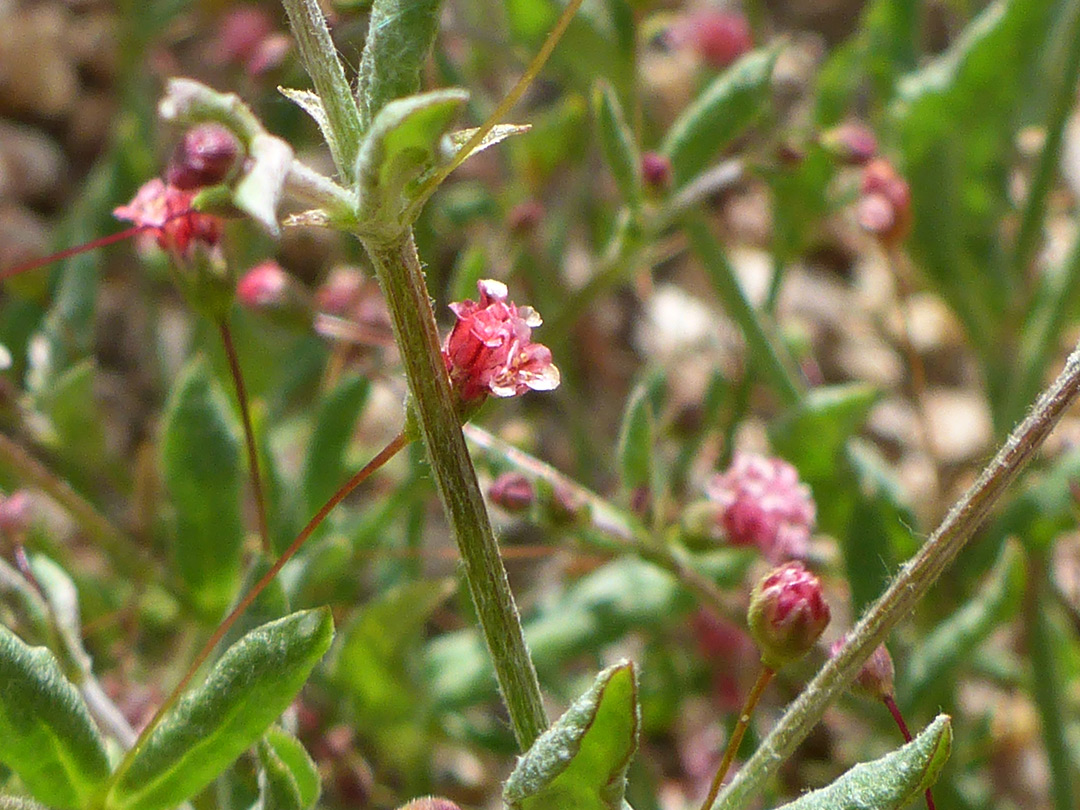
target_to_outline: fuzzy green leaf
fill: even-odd
[[[223,655],[200,686],[188,692],[167,715],[113,787],[106,801],[106,810],[161,810],[180,804],[198,792],[263,735],[272,722],[288,707],[332,642],[333,622],[328,608],[298,612],[250,632]]]
[[[104,743],[75,687],[64,677],[55,656],[45,648],[28,646],[0,624],[0,761],[18,775],[35,798],[58,810],[86,807],[99,795],[109,775]]]
[[[312,758],[297,739],[279,728],[270,728],[257,747],[257,752],[262,770],[261,782],[262,810],[308,810],[315,805],[321,789],[319,773]]]
[[[811,792],[777,810],[899,810],[915,797],[933,784],[949,756],[952,738],[950,718],[946,715],[939,715],[919,736],[903,747],[877,760],[857,765],[827,787]]]
[[[563,716],[545,732],[519,760],[504,788],[503,797],[509,810],[546,810],[550,808],[574,808],[578,810],[617,810],[622,807],[628,765],[636,749],[640,722],[635,671],[631,663],[623,662],[601,672],[590,690],[572,704]]]
[[[676,185],[681,186],[705,169],[733,140],[744,132],[765,112],[769,99],[771,77],[777,54],[776,49],[763,49],[748,54],[726,71],[715,78],[683,112],[667,132],[661,150],[671,161]]]
[[[239,439],[233,415],[223,393],[203,360],[197,359],[186,367],[174,387],[165,411],[162,444],[163,479],[176,510],[177,526],[176,559],[180,573],[197,606],[208,615],[217,615],[224,609],[234,592],[240,569],[240,553],[244,535],[240,507],[243,474]]]
[[[410,224],[401,221],[402,212],[411,201],[410,192],[416,181],[447,159],[443,136],[456,113],[469,96],[464,90],[446,89],[402,98],[386,104],[372,123],[360,149],[357,166],[357,175],[360,191],[360,220],[370,229],[402,228]]]
[[[936,693],[935,688],[949,682],[947,674],[972,657],[971,653],[996,628],[1011,618],[1018,610],[1023,594],[1026,576],[1023,553],[1015,541],[1004,544],[996,565],[974,597],[948,618],[914,647],[898,690],[904,701],[910,707],[921,707]]]
[[[602,151],[624,202],[636,209],[641,203],[643,191],[639,152],[617,97],[610,85],[603,81],[598,81],[594,87],[593,96],[593,105]]]

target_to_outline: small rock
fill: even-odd
[[[6,15],[0,21],[0,109],[20,114],[28,114],[47,119],[61,118],[71,110],[79,91],[79,80],[72,58],[68,52],[66,14],[60,6],[38,5]]]
[[[0,196],[16,201],[33,202],[53,201],[61,188],[66,171],[66,161],[60,147],[50,138],[39,130],[0,122]]]
[[[993,436],[992,420],[986,400],[978,391],[937,388],[927,392],[925,402],[930,440],[936,456],[943,462],[956,464],[975,459],[984,452]]]

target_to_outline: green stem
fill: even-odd
[[[745,295],[721,246],[713,236],[703,216],[699,213],[692,213],[684,218],[684,226],[694,250],[703,264],[726,311],[738,324],[755,362],[768,377],[786,405],[797,405],[803,397],[803,387],[789,359],[783,356],[780,349],[770,338],[763,325],[762,318],[754,309]]]
[[[1029,551],[1029,573],[1023,613],[1033,677],[1033,695],[1040,717],[1051,778],[1051,793],[1055,810],[1069,810],[1076,807],[1072,784],[1072,762],[1069,755],[1063,719],[1066,715],[1063,703],[1063,687],[1060,676],[1060,663],[1055,655],[1046,608],[1051,602],[1047,578],[1047,561],[1042,551]]]
[[[467,450],[441,352],[437,327],[411,230],[391,244],[364,243],[385,294],[420,429],[445,511],[463,560],[465,574],[519,746],[525,751],[548,725],[536,673],[526,647],[520,620],[472,463]]]
[[[1055,382],[1043,393],[1028,416],[1013,432],[985,470],[951,510],[913,559],[902,567],[890,587],[866,612],[835,657],[831,658],[811,681],[719,798],[718,807],[728,810],[745,807],[750,798],[757,794],[821,718],[829,704],[846,688],[868,657],[925,594],[979,526],[1012,481],[1024,467],[1080,392],[1080,345],[1069,356],[1064,369]]]
[[[359,111],[330,35],[323,12],[316,0],[282,0],[305,67],[315,87],[333,137],[328,139],[334,161],[340,175],[350,184],[354,178],[356,160],[363,132]]]
[[[1070,43],[1064,69],[1055,88],[1045,128],[1045,140],[1026,200],[1012,261],[1012,271],[1015,279],[1022,280],[1037,248],[1046,211],[1049,190],[1058,169],[1066,121],[1074,105],[1077,82],[1080,77],[1080,13],[1074,8],[1069,26],[1070,34],[1066,41]]]
[[[266,503],[262,483],[256,440],[250,413],[249,400],[231,330],[226,320],[222,319],[218,325],[223,347],[235,388],[240,410],[248,457],[251,486],[256,503],[256,518],[262,551],[268,555],[272,553],[272,548],[267,519]]]

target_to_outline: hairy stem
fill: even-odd
[[[221,320],[218,325],[223,347],[235,388],[242,419],[248,458],[251,485],[256,504],[256,518],[262,551],[268,555],[272,553],[272,546],[269,533],[266,505],[258,456],[257,444],[250,414],[249,401],[231,330],[226,320]]]
[[[437,326],[411,231],[390,244],[365,243],[386,298],[423,440],[442,501],[464,564],[464,571],[519,747],[525,751],[548,725],[536,672],[527,650],[518,613],[462,431],[440,348]]]
[[[752,757],[720,796],[717,806],[726,810],[745,807],[750,798],[757,794],[821,718],[829,704],[851,682],[866,659],[925,594],[979,526],[1012,481],[1032,457],[1080,391],[1080,345],[1067,359],[1065,368],[1054,383],[1043,393],[1026,419],[1014,430],[998,453],[949,513],[911,561],[904,565],[890,587],[866,612],[835,657],[830,659],[798,697]]]
[[[715,800],[721,786],[735,758],[749,724],[753,712],[763,693],[775,674],[775,670],[763,665],[758,677],[748,696],[737,720],[736,725],[725,749],[721,762],[714,777],[706,798],[701,806],[701,810],[709,810]]]
[[[198,653],[185,674],[140,733],[139,737],[111,778],[111,784],[115,784],[129,768],[135,757],[168,712],[178,701],[195,675],[221,640],[261,593],[273,580],[284,566],[300,549],[336,506],[340,504],[351,492],[407,445],[409,440],[402,431],[366,465],[341,486],[319,510],[264,575],[244,596],[217,628]]]

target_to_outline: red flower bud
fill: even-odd
[[[895,695],[895,668],[890,654],[885,644],[880,644],[863,665],[852,685],[853,688],[863,692],[874,699],[881,700]],[[835,656],[843,646],[846,638],[842,638],[835,641],[830,647],[830,656]]]
[[[912,217],[910,189],[906,181],[900,176],[889,162],[883,159],[875,159],[868,163],[863,170],[861,196],[856,209],[856,215],[860,225],[875,236],[887,247],[895,246],[905,238],[910,230]]]
[[[824,132],[819,139],[821,146],[841,162],[850,165],[864,165],[876,156],[878,147],[877,141],[872,131],[861,124],[853,122],[847,122]]]
[[[274,261],[269,260],[250,269],[237,283],[236,294],[238,302],[246,308],[258,311],[285,325],[305,326],[310,324],[313,314],[310,297],[298,282]]]
[[[17,490],[6,496],[0,496],[0,536],[15,537],[23,534],[30,528],[32,517],[32,509],[31,498],[28,492],[24,490]]]
[[[743,15],[734,12],[702,11],[688,16],[674,26],[669,33],[669,38],[674,46],[690,46],[708,66],[718,70],[725,68],[734,63],[738,58],[752,49],[753,39],[749,24]]]
[[[227,128],[219,124],[209,123],[199,125],[187,131],[174,152],[167,170],[166,179],[169,185],[182,190],[190,190],[221,183],[230,175],[242,158],[241,144],[235,135]]]
[[[488,494],[491,501],[508,512],[513,513],[521,512],[529,508],[535,500],[535,490],[528,478],[518,472],[507,472],[497,477],[489,487]]]
[[[654,152],[644,152],[641,157],[641,170],[644,183],[650,190],[657,191],[665,190],[670,186],[672,179],[672,166],[670,160],[664,155]]]
[[[507,287],[500,282],[488,279],[479,281],[480,301],[476,302],[470,300],[449,305],[458,319],[443,348],[444,360],[456,393],[462,403],[475,403],[490,394],[500,397],[514,397],[530,390],[546,391],[556,388],[560,381],[559,371],[553,364],[550,350],[544,345],[531,342],[531,330],[542,323],[539,314],[530,307],[518,307],[507,299]]]
[[[805,656],[819,639],[830,619],[830,610],[824,599],[820,580],[799,562],[790,562],[774,570],[759,582],[752,593],[748,615],[749,629],[761,652],[762,664],[775,670]]]

